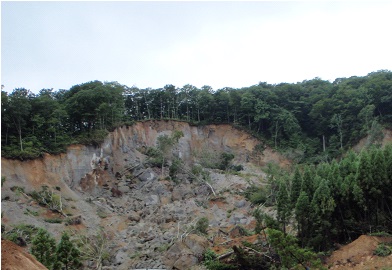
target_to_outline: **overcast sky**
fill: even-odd
[[[197,87],[210,84],[215,90],[225,87],[246,87],[262,82],[272,83],[297,82],[317,77],[332,81],[339,77],[362,76],[381,69],[392,70],[392,1],[375,2],[250,2],[53,2],[3,2],[1,4],[1,82],[8,93],[19,87],[24,87],[36,93],[43,88],[68,89],[74,85],[94,80],[115,81],[128,86],[159,88],[169,83],[179,87],[189,83]]]

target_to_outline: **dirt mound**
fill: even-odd
[[[34,270],[47,270],[47,268],[35,259],[32,255],[27,253],[23,249],[12,242],[5,240],[1,240],[1,269],[6,270],[27,270],[25,269]]]
[[[327,260],[327,264],[330,269],[337,269],[341,270],[352,269],[382,269],[382,267],[392,267],[392,255],[385,257],[380,257],[373,254],[374,250],[375,250],[379,243],[384,243],[392,241],[392,237],[381,237],[361,235],[358,239],[347,245],[343,246],[339,249],[334,252]]]

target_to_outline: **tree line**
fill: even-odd
[[[297,166],[292,174],[283,174],[277,177],[277,181],[273,184],[277,210],[277,219],[280,229],[285,233],[287,224],[294,219],[296,226],[298,239],[303,247],[310,247],[316,251],[321,251],[331,249],[334,243],[346,243],[355,239],[363,234],[382,232],[392,234],[392,143],[383,148],[373,146],[358,153],[350,151],[339,161],[321,163],[316,166],[312,165]]]
[[[42,89],[37,95],[24,88],[14,89],[12,93],[2,92],[1,100],[2,104],[2,156],[14,158],[33,158],[39,156],[44,152],[55,153],[62,152],[69,143],[98,143],[105,136],[107,131],[124,124],[130,124],[135,121],[154,119],[173,119],[187,121],[193,124],[230,123],[244,129],[261,138],[274,148],[286,151],[289,156],[297,161],[320,162],[330,160],[365,136],[370,134],[371,142],[376,142],[382,135],[380,126],[392,127],[392,71],[382,70],[361,77],[339,78],[332,82],[317,78],[296,83],[269,84],[264,82],[249,87],[213,89],[207,85],[200,88],[187,84],[180,88],[173,85],[168,85],[158,89],[130,87],[114,82],[93,81],[76,85],[67,90]]]

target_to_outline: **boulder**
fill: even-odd
[[[140,215],[136,212],[132,210],[129,211],[129,216],[128,218],[129,220],[139,222],[140,220]]]
[[[204,237],[194,234],[192,234],[185,238],[184,243],[192,252],[192,254],[196,255],[197,256],[201,256],[206,248],[210,245],[209,244],[208,240]]]
[[[146,197],[144,201],[145,201],[145,205],[147,206],[151,205],[155,205],[159,203],[160,202],[159,197],[158,195],[150,195]]]
[[[143,182],[154,181],[158,179],[158,178],[154,171],[150,168],[147,169],[142,173],[138,176],[139,180]]]
[[[182,241],[184,242],[178,241],[169,248],[164,257],[164,262],[166,266],[170,269],[174,268],[180,270],[186,270],[190,269],[194,265],[198,264],[199,260],[207,247],[209,246],[209,242],[206,238],[193,234],[191,234]]]
[[[235,207],[240,208],[244,208],[242,207],[246,206],[246,201],[244,200],[239,200],[241,201],[237,201],[234,203]]]
[[[185,254],[179,258],[174,264],[173,266],[175,269],[182,270],[187,270],[191,267],[195,265],[199,262],[198,258],[191,254]]]
[[[125,261],[129,256],[129,254],[122,250],[118,250],[120,251],[116,254],[114,261],[114,265],[116,266],[120,265],[125,262]]]
[[[189,187],[182,186],[178,186],[174,188],[172,192],[172,200],[174,201],[178,200],[179,201],[184,199],[188,199],[194,197],[194,191]]]

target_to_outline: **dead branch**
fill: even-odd
[[[234,253],[234,251],[230,251],[232,252],[229,252],[219,256],[218,258],[217,256],[217,260],[220,260],[228,257]]]

